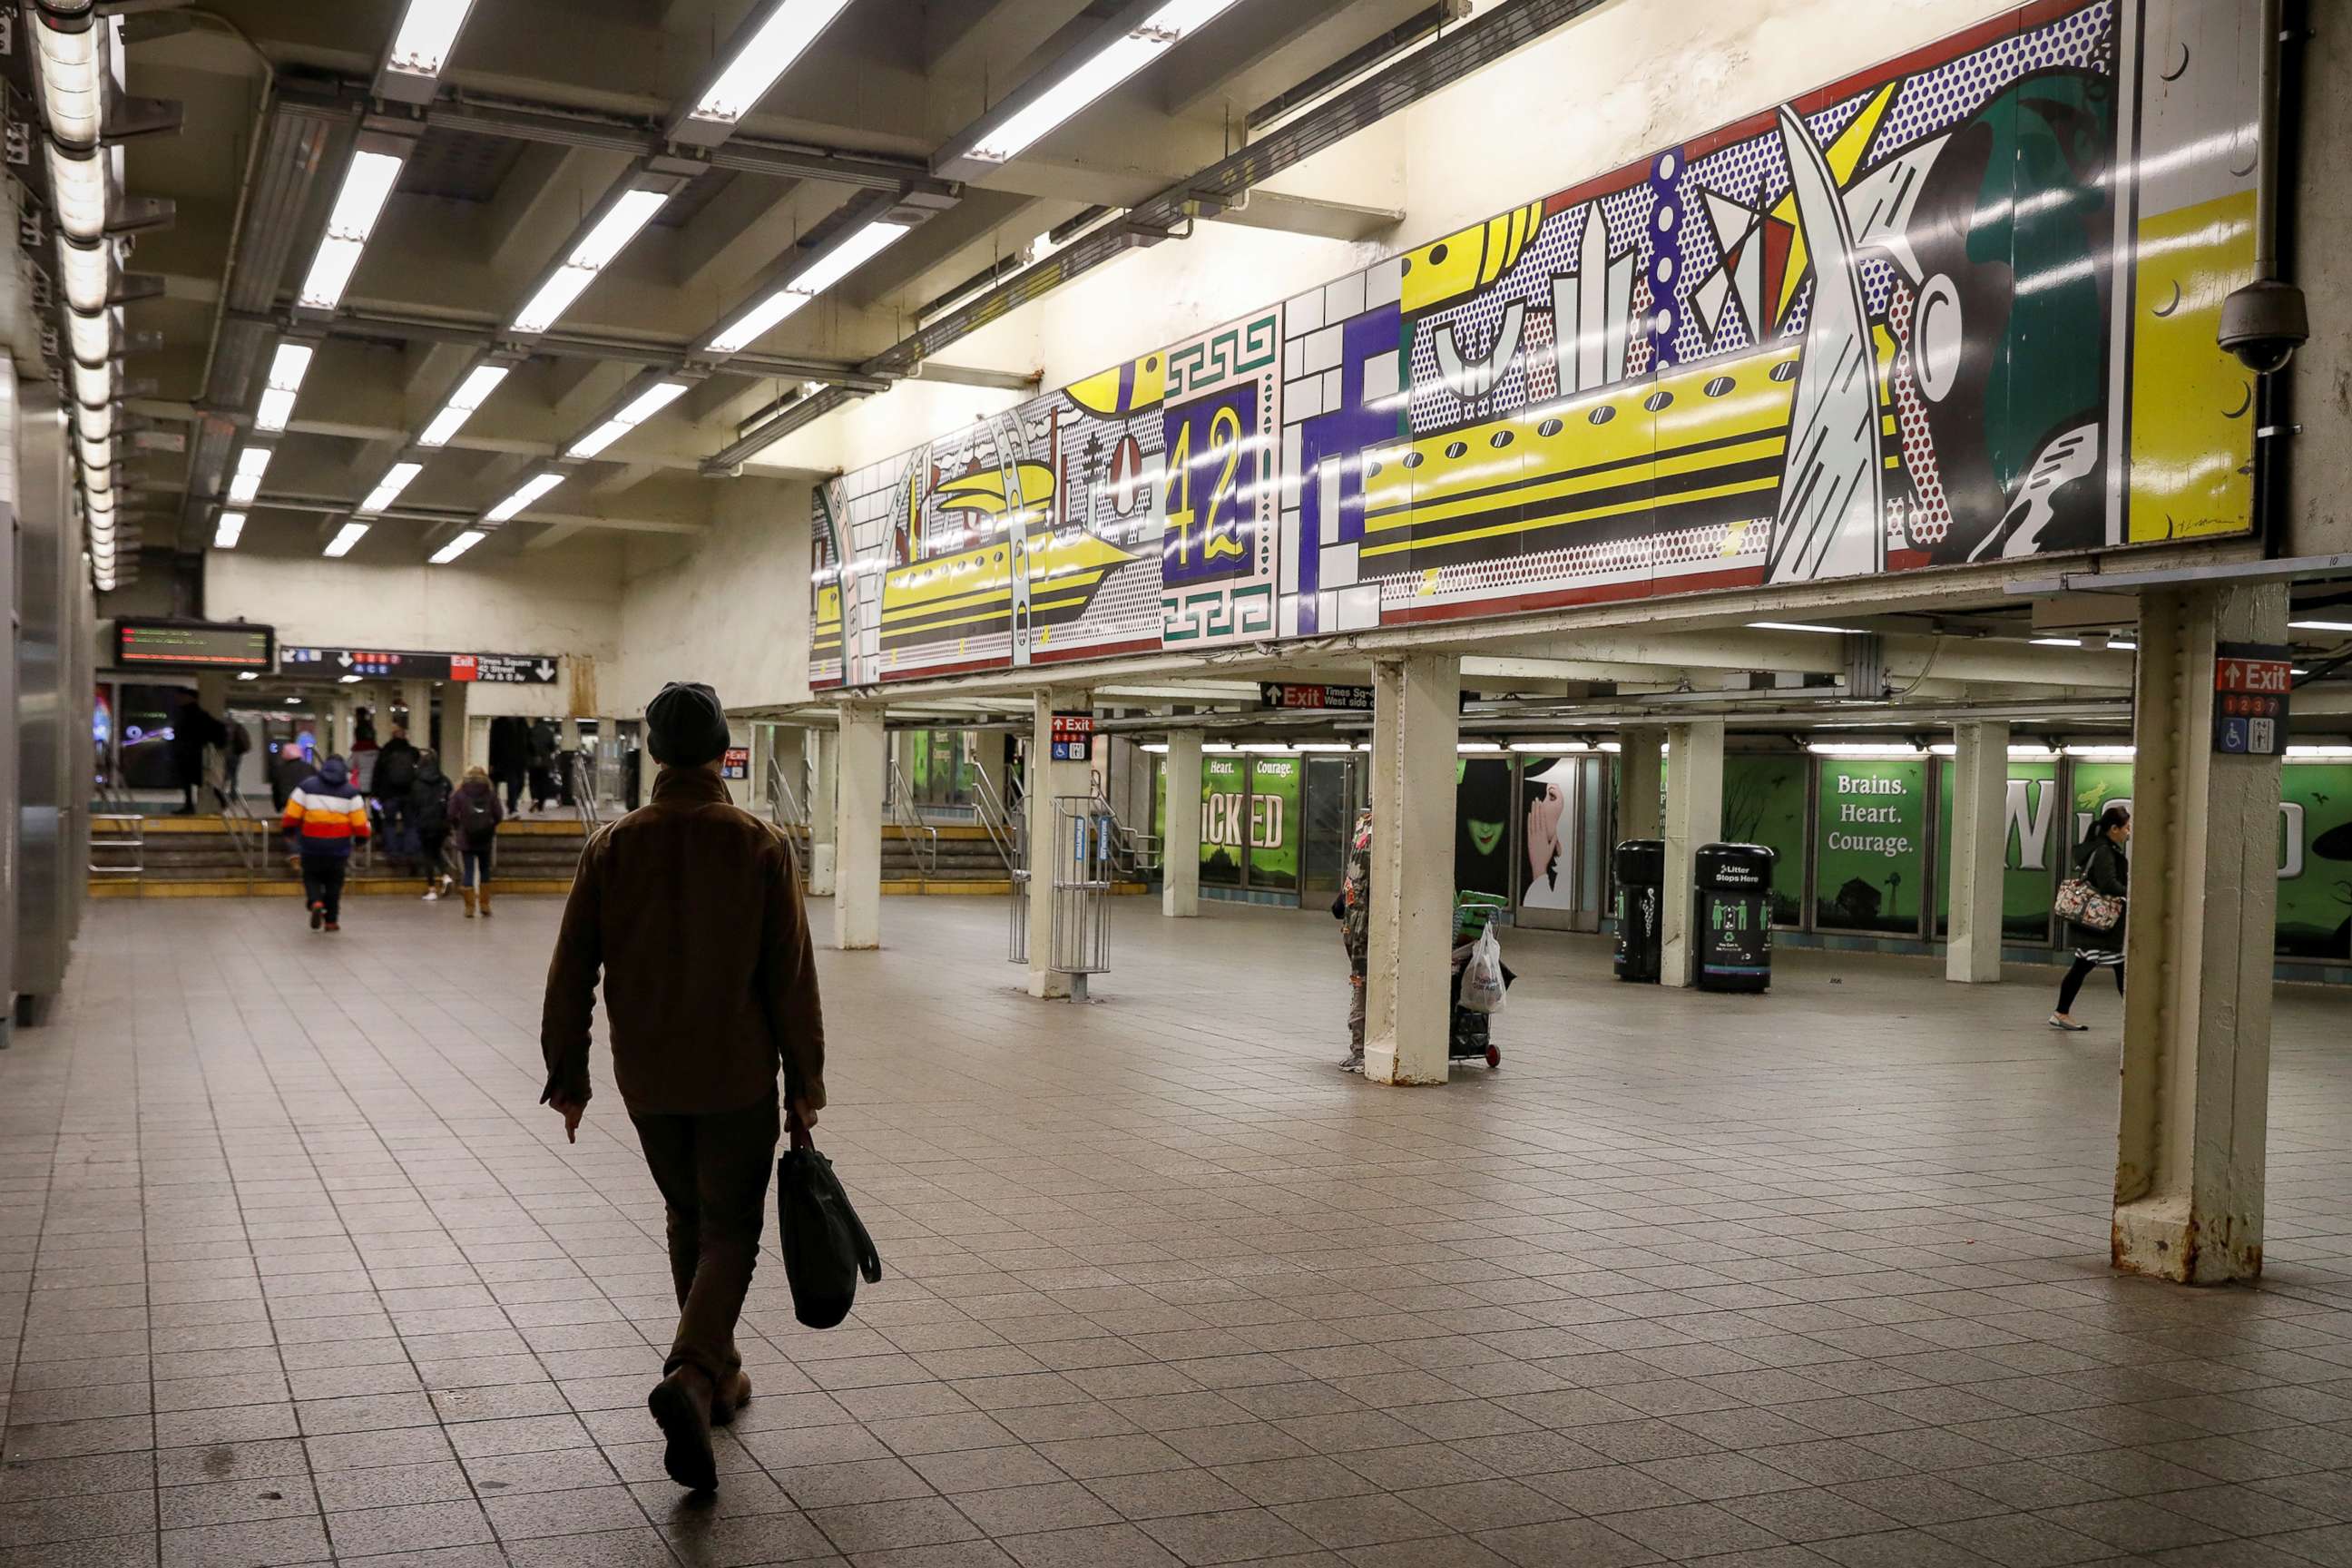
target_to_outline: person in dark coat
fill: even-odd
[[[590,1098],[591,1026],[600,971],[614,1078],[667,1211],[667,1242],[680,1317],[661,1380],[647,1404],[667,1441],[664,1467],[674,1480],[698,1492],[718,1485],[710,1425],[728,1421],[751,1393],[734,1335],[753,1273],[782,1125],[814,1126],[824,1098],[824,1030],[811,935],[793,849],[782,831],[732,805],[719,765],[730,740],[725,712],[709,686],[669,684],[647,706],[648,743],[660,769],[650,804],[599,829],[583,849],[547,978],[541,1031],[547,1079],[542,1096],[573,1137]]]
[[[490,879],[494,864],[496,833],[506,815],[499,806],[498,791],[482,767],[468,767],[463,781],[448,802],[449,828],[457,838],[460,862],[461,888],[467,919],[492,914]]]
[[[2129,863],[2124,850],[2131,836],[2131,814],[2122,805],[2109,805],[2074,856],[2075,869],[2094,891],[2119,900],[2127,899]],[[2085,979],[2098,967],[2113,970],[2119,996],[2124,994],[2124,921],[2119,919],[2111,930],[2098,931],[2070,921],[2075,943],[2074,963],[2063,980],[2056,1008],[2048,1020],[2051,1027],[2068,1032],[2084,1032],[2088,1026],[2074,1022],[2070,1011]]]
[[[561,795],[554,772],[560,745],[560,736],[554,725],[544,717],[532,721],[529,733],[529,776],[533,813],[542,812]]]
[[[418,750],[409,739],[404,726],[394,724],[390,738],[379,750],[368,788],[377,804],[385,828],[387,851],[396,866],[415,854],[417,847],[415,823],[411,812],[411,795],[418,774]]]
[[[276,757],[269,769],[269,778],[274,810],[282,815],[294,793],[316,769],[312,761],[305,755],[297,741],[289,739],[279,743]]]
[[[446,868],[444,858],[451,826],[450,810],[453,784],[442,769],[436,753],[428,749],[419,754],[416,776],[410,792],[409,813],[419,842],[419,860],[425,886],[425,901],[436,901],[455,885]]]
[[[504,815],[512,816],[518,811],[530,769],[530,744],[529,726],[522,718],[510,716],[493,719],[489,729],[488,777],[504,790],[505,798]]]
[[[193,816],[196,810],[196,790],[205,784],[205,760],[207,748],[225,748],[228,741],[228,731],[221,720],[204,709],[194,692],[184,692],[174,716],[170,748],[174,782],[183,792],[183,804],[173,815]]]

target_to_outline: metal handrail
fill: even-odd
[[[1015,847],[1010,836],[1015,819],[999,797],[986,772],[975,773],[974,785],[978,817],[1009,874],[1018,874],[1022,869],[1017,862]]]
[[[89,842],[88,873],[92,877],[144,879],[144,815],[134,811],[124,813],[93,813],[89,819],[92,831]],[[100,851],[111,854],[119,851],[129,853],[129,863],[100,863]],[[104,825],[109,828],[108,836],[102,837],[96,830]]]
[[[890,764],[889,782],[890,807],[903,840],[916,846],[914,852],[926,878],[936,877],[938,867],[938,834],[936,828],[924,822],[913,803],[911,787],[899,765],[894,761]]]
[[[602,815],[595,786],[595,766],[583,750],[564,753],[564,766],[572,789],[575,812],[584,831],[593,831],[602,824]]]
[[[268,827],[240,795],[221,791],[220,797],[223,826],[249,881],[257,873],[257,858],[267,854]],[[246,841],[245,830],[248,826],[254,830],[254,843],[249,848]]]
[[[784,770],[773,755],[766,759],[766,786],[772,824],[790,833],[805,833],[811,826],[808,811],[801,798],[793,791]]]
[[[1097,815],[1107,823],[1111,862],[1133,878],[1163,868],[1164,840],[1161,836],[1149,834],[1126,826],[1102,793],[1098,790],[1092,795]]]

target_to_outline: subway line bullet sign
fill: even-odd
[[[2284,755],[2287,742],[2289,697],[2293,687],[2292,648],[2282,645],[2224,642],[2217,645],[2214,683],[2213,746],[2218,753],[2264,756]]]

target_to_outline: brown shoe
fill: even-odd
[[[648,1395],[647,1405],[667,1440],[664,1465],[668,1476],[680,1486],[696,1492],[714,1490],[718,1480],[711,1435],[711,1385],[709,1377],[695,1367],[682,1367],[665,1377]]]
[[[740,1370],[735,1374],[729,1388],[714,1393],[711,1403],[710,1420],[712,1425],[723,1426],[731,1424],[740,1409],[751,1401],[753,1387],[747,1373]]]

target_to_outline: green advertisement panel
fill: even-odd
[[[1296,890],[1298,881],[1302,761],[1296,757],[1260,757],[1252,760],[1252,791],[1244,825],[1249,865],[1249,883],[1253,888]]]
[[[2008,763],[2004,811],[2004,874],[2002,881],[2002,929],[2004,939],[2026,943],[2049,941],[2051,908],[2056,887],[2056,867],[2066,859],[2068,819],[2059,797],[2055,759],[2045,762],[2011,760]],[[1948,934],[1956,767],[1948,761],[1939,769],[1937,900],[1937,935]]]
[[[1475,890],[1507,900],[1511,893],[1509,821],[1513,794],[1511,760],[1507,756],[1468,756],[1456,760],[1456,832],[1454,858],[1454,880],[1456,890]]]
[[[1247,829],[1245,759],[1234,756],[1204,756],[1202,763],[1201,879],[1203,886],[1239,887],[1242,882],[1242,867],[1246,851]]]
[[[2281,874],[2278,892],[2277,950],[2282,955],[2344,961],[2352,957],[2352,763],[2290,763],[2283,770],[2281,823]]]
[[[1824,929],[1904,934],[1918,932],[1924,884],[1927,808],[1924,761],[1881,761],[1825,757],[1820,761],[1820,787],[1816,827],[1816,925]]]
[[[1759,844],[1774,850],[1776,856],[1769,895],[1773,924],[1794,927],[1801,922],[1804,879],[1805,818],[1807,759],[1798,756],[1734,755],[1726,758],[1723,783],[1723,836],[1726,842]]]

